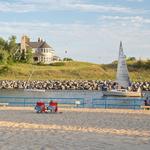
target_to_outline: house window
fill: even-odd
[[[43,57],[41,55],[41,61],[43,61]]]
[[[38,61],[38,57],[33,57],[34,62],[35,61]]]

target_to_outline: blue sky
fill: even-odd
[[[53,48],[58,56],[62,57],[70,57],[76,60],[83,61],[98,63],[109,63],[118,58],[118,52],[119,42],[123,40],[123,45],[125,53],[128,57],[134,57],[139,58],[146,59],[150,58],[150,0],[41,0],[0,0],[0,36],[7,38],[12,35],[16,35],[19,43],[20,37],[24,34],[28,35],[31,39],[31,41],[36,41],[38,37],[41,37],[49,43]],[[67,55],[65,52],[67,49]]]

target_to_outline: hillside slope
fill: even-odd
[[[20,63],[11,65],[0,65],[0,80],[28,80],[30,77],[30,80],[110,80],[115,80],[116,70],[116,65],[100,65],[91,63],[83,62],[72,61],[70,62],[63,62],[55,63],[51,65],[40,65],[24,64]],[[129,72],[131,77],[133,81],[139,80],[139,79],[143,81],[147,80],[148,82],[150,79],[150,69],[147,69],[143,68],[137,69],[130,67],[129,68]]]

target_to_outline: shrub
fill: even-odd
[[[0,63],[3,64],[7,64],[7,61],[9,56],[7,52],[3,50],[1,51],[0,52]]]
[[[48,65],[43,63],[43,62],[40,62],[36,63],[37,65],[42,66],[46,66]]]
[[[64,58],[63,61],[73,61],[73,59],[71,58]]]
[[[1,68],[0,69],[0,74],[4,74],[9,72],[11,69],[6,65]]]
[[[127,61],[136,61],[136,58],[134,57],[129,57],[128,56]]]
[[[56,63],[51,63],[50,66],[65,66],[65,63],[63,62],[54,62]]]

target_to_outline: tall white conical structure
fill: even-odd
[[[117,72],[117,77],[116,82],[121,86],[125,88],[129,87],[130,85],[130,80],[127,66],[126,61],[126,60],[123,50],[122,42],[120,40],[119,55],[118,61]]]

